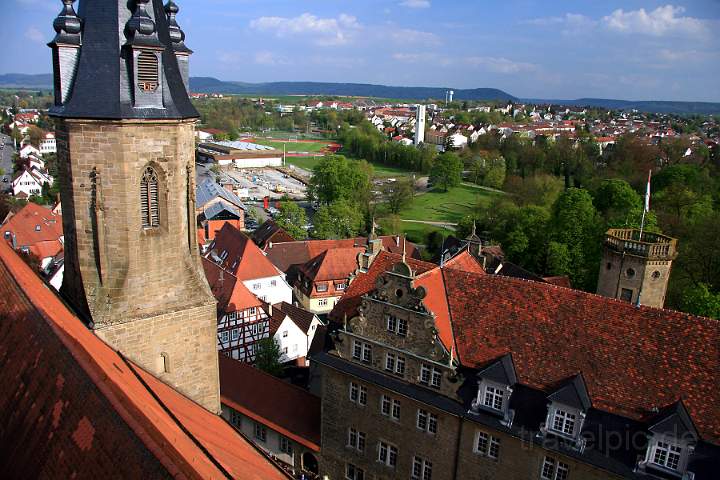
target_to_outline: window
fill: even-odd
[[[335,285],[335,289],[339,291],[344,291],[346,288],[346,284],[344,283],[340,283]]]
[[[328,287],[327,283],[318,283],[317,285],[316,283],[316,288],[317,292],[326,292],[328,291]]]
[[[569,477],[569,466],[563,462],[557,461],[554,458],[545,456],[540,475],[541,480],[567,480]]]
[[[234,410],[230,410],[230,423],[236,427],[241,429],[242,421],[242,417],[238,412]]]
[[[354,382],[350,382],[350,400],[353,402],[363,406],[367,404],[367,388]]]
[[[345,478],[348,480],[365,480],[364,471],[352,464],[348,463],[346,466],[346,471]]]
[[[253,290],[257,290],[261,289],[262,286],[261,283],[254,283],[252,286]]]
[[[405,358],[401,356],[398,355],[397,358],[395,369],[395,373],[400,376],[404,376],[405,370]]]
[[[396,420],[400,420],[400,402],[386,395],[382,395],[381,400],[381,413],[386,416],[388,416]]]
[[[141,210],[142,224],[143,228],[155,228],[159,226],[159,202],[158,179],[157,172],[151,167],[147,167],[144,172],[141,181],[140,189],[141,195]]]
[[[396,361],[396,357],[395,354],[391,353],[386,353],[386,364],[385,368],[387,371],[394,372],[395,368]]]
[[[398,335],[402,336],[406,336],[408,328],[407,320],[403,319],[400,319],[393,315],[387,315],[386,320],[387,330]]]
[[[432,480],[432,463],[428,460],[422,457],[414,456],[413,461],[411,475],[411,480]]]
[[[621,293],[621,300],[628,302],[631,302],[632,300],[633,291],[630,289],[622,288]]]
[[[652,457],[652,463],[673,470],[679,470],[682,453],[682,448],[675,444],[671,444],[667,442],[658,441],[655,445]]]
[[[421,383],[435,387],[440,387],[442,372],[438,368],[434,366],[429,366],[424,363],[421,367],[420,383]]]
[[[318,300],[318,306],[319,306],[323,307],[328,305],[328,300],[327,298],[323,298]]]
[[[553,421],[552,429],[557,432],[572,436],[574,435],[576,420],[576,415],[573,414],[560,409],[557,409],[554,414]]]
[[[418,409],[417,420],[417,428],[427,432],[433,434],[437,433],[438,421],[437,415],[422,409]]]
[[[485,393],[483,401],[483,405],[490,408],[501,411],[503,410],[503,405],[504,393],[502,389],[496,387],[490,386],[486,386]]]
[[[397,461],[398,451],[396,447],[387,443],[381,440],[378,445],[378,461],[390,467],[396,467]]]
[[[277,280],[271,280],[270,283],[271,286],[277,286]]]
[[[282,332],[282,337],[285,338],[288,336],[288,331],[286,330]]]
[[[364,362],[371,362],[372,358],[372,346],[368,343],[357,340],[353,340],[353,350],[352,354],[353,358],[361,360]]]
[[[386,359],[385,370],[400,376],[404,376],[405,366],[405,359],[403,356],[397,355],[393,353],[386,353]]]
[[[287,354],[288,352],[288,347],[284,347],[282,350],[282,352],[283,354]]]
[[[254,435],[255,439],[260,440],[258,441],[266,442],[267,438],[267,431],[265,426],[258,423],[255,423],[254,428]]]
[[[475,450],[474,448],[475,453],[494,459],[498,459],[500,448],[500,438],[490,435],[485,432],[480,431],[476,435]]]
[[[235,311],[233,312],[229,312],[227,315],[228,320],[235,320],[237,317],[237,313],[239,313]]]
[[[235,329],[231,330],[231,340],[236,341],[238,338],[238,329]]]
[[[250,315],[254,315],[256,312],[256,307],[250,307],[248,310],[248,311]]]
[[[351,427],[348,430],[348,444],[347,446],[355,449],[361,452],[363,452],[365,448],[366,440],[366,434],[355,429]]]
[[[223,343],[227,343],[229,340],[229,333],[228,331],[225,331],[221,332],[221,342]]]
[[[279,449],[281,452],[291,456],[293,455],[293,450],[292,445],[289,439],[281,435],[279,437]]]
[[[146,92],[156,91],[159,81],[158,61],[157,57],[154,53],[146,52],[139,53],[137,60],[137,84],[139,89]]]

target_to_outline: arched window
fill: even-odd
[[[158,177],[156,171],[151,167],[147,167],[144,172],[141,181],[140,189],[141,195],[141,210],[142,224],[143,228],[152,228],[159,227],[159,198]]]

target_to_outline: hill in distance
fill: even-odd
[[[294,95],[338,96],[368,97],[423,101],[430,99],[438,101],[444,100],[446,90],[452,88],[426,87],[409,87],[351,83],[295,82],[248,83],[236,81],[224,81],[211,77],[191,77],[190,82],[192,91],[199,93],[212,93],[273,96]],[[515,102],[520,101],[539,104],[551,104],[578,107],[594,107],[618,110],[634,110],[653,113],[680,114],[720,115],[720,103],[702,102],[648,101],[632,101],[608,99],[586,98],[572,100],[528,99],[520,99],[499,89],[489,88],[478,88],[474,89],[454,89],[454,100],[461,100]],[[31,75],[21,74],[0,74],[0,88],[52,89],[52,74]]]

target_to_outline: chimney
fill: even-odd
[[[268,303],[268,316],[272,316],[273,314],[273,305],[270,303]]]
[[[396,246],[399,247],[400,245],[400,236],[398,235],[396,235],[395,240]]]

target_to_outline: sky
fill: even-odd
[[[495,87],[522,98],[571,99],[586,97],[642,100],[720,101],[720,0],[636,1],[632,0],[175,0],[180,8],[178,22],[188,36],[186,42],[195,52],[191,60],[191,75],[247,82],[286,81],[317,81],[456,88]],[[1,0],[5,19],[0,34],[0,73],[50,73],[52,56],[45,44],[53,38],[52,22],[63,3],[59,0]]]

